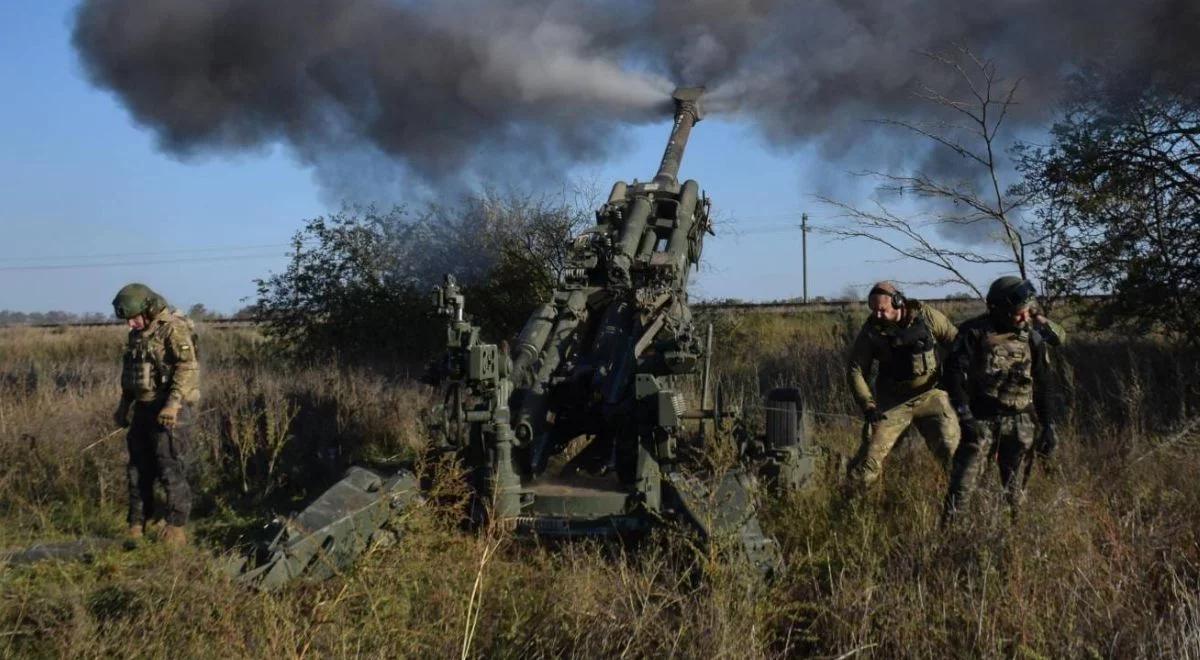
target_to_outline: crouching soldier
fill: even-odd
[[[931,451],[947,470],[959,441],[959,427],[946,392],[938,388],[940,373],[938,346],[950,346],[958,330],[942,313],[918,301],[907,299],[891,282],[879,282],[867,294],[871,315],[861,329],[850,351],[848,363],[849,384],[865,419],[866,424],[862,443],[850,467],[847,489],[849,495],[859,494],[880,478],[885,459],[905,430],[915,425]],[[868,385],[867,376],[876,363],[878,370],[873,389]]]
[[[122,288],[113,300],[115,316],[127,320],[129,331],[121,376],[122,397],[114,418],[119,426],[128,427],[129,535],[140,539],[147,523],[155,517],[154,483],[161,479],[166,491],[165,527],[160,538],[171,546],[185,546],[187,539],[184,529],[190,512],[192,496],[185,474],[185,456],[192,408],[199,399],[199,369],[193,323],[179,311],[169,309],[165,300],[143,284],[133,283]]]
[[[946,498],[943,519],[948,521],[967,500],[993,452],[996,456],[1006,497],[1015,510],[1022,498],[1024,484],[1019,472],[1031,448],[1048,456],[1057,444],[1053,404],[1055,397],[1046,340],[1036,327],[1033,311],[1035,291],[1031,283],[1018,277],[1007,276],[996,280],[991,286],[986,297],[988,312],[961,325],[947,364],[947,381],[950,397],[959,418],[962,440],[955,455],[949,490]]]

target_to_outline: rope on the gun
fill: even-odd
[[[845,421],[848,423],[861,424],[863,420],[862,415],[852,415],[848,414],[823,411],[818,411],[802,408],[799,412],[802,414],[810,414],[816,417]],[[768,412],[786,412],[793,413],[798,412],[794,409],[784,408],[773,406],[752,405],[744,408],[749,411]]]

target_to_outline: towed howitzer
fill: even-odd
[[[637,534],[668,518],[684,522],[708,542],[726,541],[765,574],[780,565],[777,543],[763,533],[756,515],[754,476],[760,472],[782,487],[799,487],[815,470],[813,451],[805,443],[803,401],[796,390],[774,390],[767,396],[767,432],[764,438],[747,438],[733,411],[722,409],[721,396],[710,396],[711,329],[702,343],[688,304],[688,278],[701,259],[704,237],[713,234],[709,200],[694,179],[679,183],[678,170],[692,128],[702,117],[700,88],[681,88],[674,93],[674,124],[657,174],[650,182],[617,182],[596,214],[596,224],[571,240],[565,270],[550,299],[533,311],[507,354],[497,344],[487,343],[465,312],[465,298],[451,275],[435,291],[435,308],[447,322],[446,352],[432,366],[429,379],[443,388],[444,398],[430,416],[431,451],[451,454],[464,465],[473,496],[472,520],[492,520],[520,534],[567,537]],[[382,531],[389,518],[415,501],[419,483],[410,471],[388,477],[354,467],[346,478],[291,521],[281,521],[277,539],[253,558],[233,567],[243,581],[269,589],[301,576],[321,577],[347,564]],[[706,427],[735,436],[742,462],[717,474],[700,467]]]
[[[439,304],[451,321],[445,364],[446,402],[437,410],[439,445],[460,455],[472,471],[479,516],[494,516],[519,532],[547,536],[605,535],[643,531],[666,517],[689,523],[705,539],[728,538],[759,568],[767,572],[778,565],[778,550],[756,519],[752,473],[763,473],[780,486],[797,487],[815,470],[815,456],[804,448],[804,406],[796,389],[769,392],[767,437],[736,439],[745,461],[721,474],[704,474],[698,467],[706,421],[715,436],[732,421],[733,412],[708,403],[711,335],[702,343],[688,304],[688,277],[700,262],[704,237],[713,233],[710,203],[695,180],[678,182],[679,165],[692,127],[702,118],[699,87],[674,91],[674,124],[657,174],[649,182],[617,182],[596,215],[596,224],[571,241],[562,278],[548,301],[532,312],[507,357],[491,344],[479,342],[479,330],[462,318],[463,297],[451,277],[437,292]]]

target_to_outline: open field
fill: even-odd
[[[1178,352],[1154,340],[1074,333],[1060,356],[1071,409],[1056,470],[1036,470],[1025,509],[1014,522],[999,504],[994,470],[984,500],[965,525],[943,534],[936,523],[946,481],[919,441],[905,440],[888,462],[882,489],[859,506],[845,507],[827,489],[768,503],[763,522],[781,542],[789,571],[769,586],[751,587],[739,573],[690,547],[682,537],[667,530],[634,553],[625,548],[580,543],[552,549],[490,533],[463,533],[450,497],[407,514],[405,541],[374,550],[346,576],[272,595],[249,593],[218,574],[215,556],[257,531],[272,514],[292,512],[355,462],[389,463],[411,458],[420,443],[419,413],[433,393],[407,378],[324,365],[280,366],[251,328],[201,331],[205,397],[193,439],[194,486],[201,492],[192,525],[196,546],[172,556],[155,544],[104,553],[92,563],[0,568],[0,655],[9,656],[503,656],[603,656],[770,657],[786,655],[889,657],[1200,657],[1200,448],[1184,439],[1166,447],[1161,443],[1200,411],[1200,355]],[[86,536],[118,536],[124,528],[124,448],[119,436],[83,450],[107,434],[118,393],[120,328],[39,329],[0,328],[0,548]],[[718,369],[725,391],[752,415],[760,392],[783,383],[802,387],[816,413],[816,442],[849,454],[858,440],[841,354],[861,319],[861,309],[787,314],[713,314]]]

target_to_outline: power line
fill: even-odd
[[[0,272],[10,271],[37,271],[85,269],[130,266],[165,265],[183,263],[198,263],[262,259],[287,259],[289,255],[282,253],[273,253],[271,254],[224,256],[193,257],[159,260],[150,260],[79,264],[32,265],[28,266],[0,266]]]
[[[183,248],[121,253],[103,253],[68,255],[44,256],[28,256],[18,257],[14,256],[0,257],[0,262],[54,261],[80,259],[86,260],[93,259],[104,259],[149,256],[159,256],[165,254],[181,254],[215,252],[232,252],[255,249],[284,248],[292,248],[295,243],[281,243],[279,244],[267,244],[236,246],[219,246],[196,248]]]
[[[733,223],[729,222],[716,224],[714,228],[717,231],[723,231],[734,232],[743,234],[750,233],[768,233],[793,231],[799,233],[802,229],[802,222],[798,215],[796,221],[784,223]],[[814,224],[810,219],[808,225],[811,231]]]
[[[715,219],[718,222],[745,220],[752,220],[756,221],[795,218],[797,214],[803,212],[798,210],[796,211],[783,211],[776,213],[750,214],[745,214],[729,212],[723,213]]]
[[[292,249],[296,242],[280,243],[233,246],[213,246],[190,248],[173,248],[136,252],[79,254],[46,256],[1,256],[0,261],[0,268],[0,272],[72,270],[131,266],[164,265],[183,263],[207,263],[274,258],[291,256],[283,253],[259,254],[235,254],[240,251],[285,248]],[[723,220],[718,227],[722,234],[737,237],[764,234],[792,233],[800,230],[800,224],[759,222],[742,223],[737,220],[752,218],[758,219],[791,217],[795,216],[769,214],[753,216],[734,216]],[[168,259],[155,259],[127,261],[112,261],[90,262],[97,259],[129,259],[143,257],[161,257],[165,255],[182,255]],[[80,259],[80,263],[43,264],[39,262],[68,261]],[[314,240],[301,241],[301,245],[312,245]]]
[[[799,233],[801,230],[799,225],[789,225],[791,226],[768,227],[744,229],[732,228],[728,229],[728,234],[734,236],[741,236],[763,234]]]

